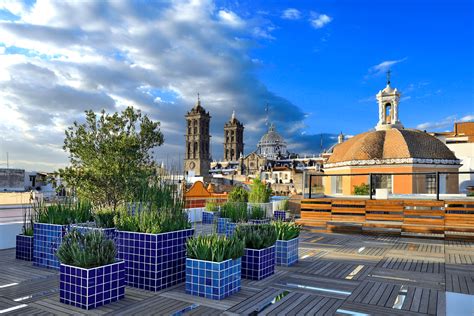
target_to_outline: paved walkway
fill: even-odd
[[[58,293],[58,274],[54,271],[33,267],[31,263],[15,260],[13,249],[0,251],[0,312],[9,309],[8,314],[35,315],[71,315],[86,314],[143,315],[329,315],[446,315],[446,301],[450,312],[452,296],[465,300],[453,307],[470,308],[474,316],[474,295],[474,277],[474,243],[435,240],[314,233],[305,233],[301,235],[300,252],[300,262],[292,268],[278,268],[275,275],[263,281],[243,281],[242,291],[222,301],[215,301],[184,294],[184,284],[156,293],[126,287],[126,299],[88,312],[59,302]],[[198,230],[210,231],[211,227],[206,225]]]

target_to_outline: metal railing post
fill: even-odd
[[[372,173],[369,173],[369,195],[371,201],[373,199],[372,188]]]
[[[312,191],[312,176],[310,173],[309,178],[309,196],[308,198],[310,199],[312,194],[311,189]]]
[[[438,170],[436,173],[436,200],[440,201],[440,173]]]

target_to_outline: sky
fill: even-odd
[[[457,0],[348,1],[213,1],[209,0],[173,1],[17,1],[0,0],[0,167],[6,167],[7,151],[10,166],[30,170],[52,171],[68,164],[67,154],[63,150],[64,130],[75,121],[84,121],[84,110],[116,112],[132,105],[160,123],[166,143],[155,151],[155,160],[175,166],[184,153],[184,114],[194,106],[199,92],[202,104],[211,114],[212,159],[222,159],[223,127],[234,109],[238,119],[244,123],[245,154],[255,150],[257,142],[267,129],[265,107],[269,105],[269,119],[286,139],[290,151],[305,155],[317,153],[333,144],[340,132],[350,136],[373,129],[377,122],[378,110],[374,95],[386,85],[385,73],[390,68],[392,85],[402,92],[398,115],[405,127],[433,131],[451,131],[454,122],[474,120],[474,2]]]

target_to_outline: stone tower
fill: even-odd
[[[390,69],[387,73],[387,86],[376,95],[378,103],[379,109],[379,120],[377,126],[374,128],[377,130],[385,130],[393,128],[398,128],[402,130],[403,126],[399,119],[398,112],[398,107],[401,94],[395,87],[395,89],[390,86]]]
[[[198,99],[196,104],[186,115],[186,132],[185,139],[186,147],[185,151],[184,168],[186,175],[194,174],[196,176],[208,176],[209,172],[211,156],[210,153],[210,139],[209,128],[211,116],[205,110],[201,105],[200,99],[198,94]]]
[[[243,135],[244,127],[242,123],[235,117],[235,111],[233,111],[231,118],[228,122],[225,123],[224,130],[224,161],[238,161],[239,157],[243,154],[244,150]]]

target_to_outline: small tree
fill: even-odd
[[[136,189],[142,187],[148,181],[148,177],[155,172],[156,168],[151,151],[154,147],[159,146],[163,143],[163,136],[159,128],[160,122],[154,122],[133,107],[128,107],[123,112],[110,115],[103,110],[100,115],[96,115],[92,110],[86,111],[86,121],[83,125],[76,122],[65,131],[66,136],[63,149],[69,153],[70,166],[59,170],[59,174],[69,187],[73,188],[79,197],[92,201],[99,206],[110,206],[115,209],[119,204],[129,200],[134,194]]]
[[[248,201],[251,203],[268,203],[270,199],[272,192],[271,188],[265,185],[259,178],[255,178],[251,186],[250,192],[248,197]]]
[[[229,202],[247,202],[248,200],[248,193],[243,187],[239,186],[237,186],[232,189],[229,194],[228,199]]]
[[[354,194],[357,195],[369,195],[369,185],[364,183],[363,182],[360,186],[354,185]]]

